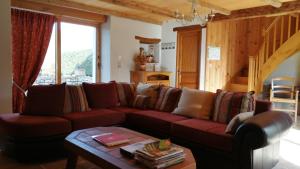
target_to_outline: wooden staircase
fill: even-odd
[[[249,66],[248,87],[248,91],[254,90],[256,93],[260,93],[263,87],[263,83],[274,70],[285,60],[300,50],[300,26],[299,14],[293,14],[289,15],[281,16],[276,17],[269,27],[264,30],[263,38],[263,42],[256,56],[249,56]]]
[[[242,92],[247,92],[248,90],[248,68],[244,68],[239,74],[232,79],[230,85],[229,83],[228,89],[229,91]]]

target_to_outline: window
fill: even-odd
[[[62,56],[61,54],[62,60],[61,59],[62,67],[62,82],[66,82],[72,84],[76,84],[84,82],[95,82],[96,80],[95,72],[96,50],[96,28],[89,26],[79,25],[68,23],[61,23],[61,50]]]
[[[34,84],[53,84],[62,82],[66,82],[68,84],[80,84],[83,82],[96,82],[96,64],[97,56],[96,58],[97,44],[96,46],[97,38],[97,31],[96,26],[85,25],[65,22],[60,22],[60,24],[55,24],[55,28],[52,33],[50,42],[44,62],[38,77]]]

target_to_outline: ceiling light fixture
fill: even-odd
[[[190,14],[186,14],[179,12],[178,8],[175,13],[175,17],[177,22],[183,25],[188,25],[197,24],[201,24],[199,25],[204,26],[206,25],[208,21],[212,21],[213,17],[215,16],[215,12],[211,9],[208,10],[204,9],[202,10],[204,11],[200,11],[201,8],[205,8],[199,5],[196,1],[197,0],[191,0],[192,3],[191,10],[189,13]],[[199,10],[198,11],[197,6],[199,6]]]

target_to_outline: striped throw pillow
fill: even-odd
[[[150,101],[150,97],[145,95],[136,95],[134,101],[132,105],[134,108],[145,109],[147,109]]]
[[[64,113],[77,112],[82,112],[89,111],[90,109],[88,105],[88,104],[85,92],[82,86],[71,85],[67,85],[66,88],[64,111]]]
[[[178,104],[182,91],[181,89],[171,87],[163,86],[160,89],[159,96],[157,101],[155,105],[155,109],[161,111],[168,112],[172,112],[178,105]]]
[[[240,113],[253,111],[254,109],[254,92],[246,92],[248,93],[240,92],[231,92],[218,89],[217,94],[215,100],[213,114],[212,120],[217,122],[224,123],[228,124],[233,117]]]
[[[115,83],[117,84],[117,90],[120,103],[120,106],[132,106],[133,100],[134,102],[135,94],[136,86],[134,84],[122,82]]]

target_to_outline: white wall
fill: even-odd
[[[110,62],[111,45],[110,34],[110,18],[108,18],[106,22],[103,25],[102,23],[101,32],[101,69],[101,81],[106,82],[110,81],[110,74],[111,76],[110,67],[111,69]]]
[[[175,49],[170,49],[162,50],[161,53],[161,64],[162,70],[168,71],[172,72],[171,81],[171,86],[175,86],[176,81],[176,46],[175,44]],[[175,42],[177,45],[177,32],[173,32],[173,28],[178,27],[182,27],[183,25],[182,25],[174,20],[172,20],[165,22],[162,26],[162,43],[170,43]],[[206,29],[202,29],[201,50],[201,56],[200,63],[201,61],[200,68],[200,85],[199,85],[201,90],[204,90],[205,70],[205,56],[206,50],[205,52],[206,46]],[[184,26],[188,26],[189,25],[185,25]]]
[[[287,76],[296,78],[297,84],[300,85],[300,52],[298,52],[284,61],[284,62],[279,65],[277,69],[273,72],[272,73],[265,82],[265,84],[269,84],[271,83],[271,79],[277,77],[283,76]]]
[[[12,67],[11,46],[11,18],[10,1],[8,0],[3,0],[5,1],[1,1],[0,10],[0,24],[1,22],[0,31],[0,84],[0,113],[7,113],[12,112]]]
[[[133,59],[135,54],[139,53],[139,41],[135,39],[135,36],[140,36],[150,38],[161,38],[161,26],[153,24],[113,16],[109,16],[109,25],[104,25],[104,27],[109,28],[110,40],[110,54],[106,51],[107,53],[105,55],[103,50],[107,50],[107,46],[103,49],[103,45],[109,41],[102,41],[102,81],[117,80],[115,81],[130,82],[130,70],[134,70],[134,64]],[[110,69],[110,72],[111,73],[107,73],[107,69]],[[104,64],[109,64],[110,68],[107,65],[106,68]],[[109,59],[109,63],[104,59]],[[108,35],[108,32],[104,33]]]

